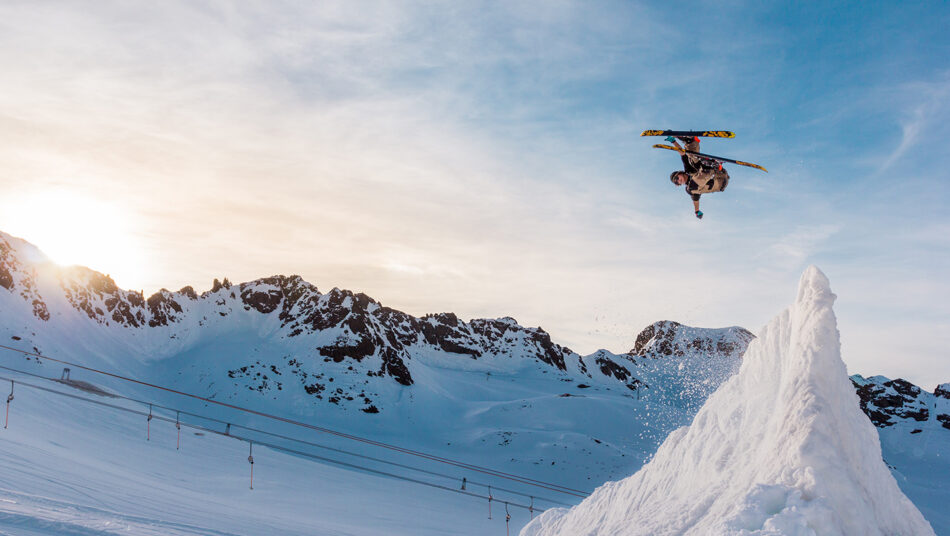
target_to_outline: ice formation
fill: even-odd
[[[521,531],[522,536],[639,535],[927,535],[935,532],[914,505],[904,496],[882,459],[877,431],[861,410],[840,355],[839,336],[832,307],[835,297],[823,272],[811,266],[802,275],[795,304],[772,320],[749,347],[739,373],[721,386],[706,402],[690,426],[672,432],[650,462],[629,478],[605,484],[575,508],[549,510]]]

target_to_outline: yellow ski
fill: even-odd
[[[678,149],[674,146],[662,144],[656,144],[652,147],[676,151],[682,153],[686,153],[716,161],[722,163],[731,163],[761,170],[767,172],[765,168],[757,164],[740,161],[712,155],[682,149]]]
[[[662,136],[685,137],[695,137],[693,136],[703,137],[734,138],[735,134],[730,131],[692,131],[686,130],[682,131],[674,130],[646,130],[641,133],[641,136]]]

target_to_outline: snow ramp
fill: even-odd
[[[824,274],[813,265],[802,274],[795,303],[772,320],[749,346],[739,372],[712,394],[690,425],[672,432],[649,463],[629,478],[603,485],[574,508],[549,510],[522,530],[521,536],[642,535],[934,535],[934,531],[916,507],[904,496],[882,459],[878,433],[862,411],[840,355],[840,343],[833,307],[835,297]]]

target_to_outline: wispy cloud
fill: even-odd
[[[942,73],[938,80],[931,82],[918,82],[900,85],[896,90],[889,92],[893,101],[906,104],[908,108],[900,119],[901,137],[899,144],[888,154],[879,168],[879,173],[889,171],[906,153],[912,147],[922,143],[922,135],[933,134],[936,130],[944,128],[950,116],[950,71]]]
[[[857,142],[855,151],[835,137],[869,124],[879,138],[895,115],[867,123],[885,91],[842,82],[858,62],[811,46],[825,36],[806,8],[741,2],[707,8],[630,3],[534,2],[222,2],[159,2],[147,5],[11,2],[0,5],[0,186],[5,198],[55,187],[121,206],[155,275],[131,286],[146,288],[200,286],[221,275],[237,281],[296,271],[317,285],[354,288],[414,314],[451,309],[465,316],[515,316],[527,324],[539,324],[579,350],[626,349],[639,329],[660,317],[705,325],[760,324],[787,302],[802,262],[832,263],[833,271],[853,275],[877,249],[850,231],[870,224],[890,248],[913,248],[912,257],[942,239],[909,244],[881,228],[914,216],[908,209],[888,210],[876,196],[888,197],[892,206],[920,204],[886,180],[855,175],[854,168],[901,169],[946,111],[946,79],[915,76],[898,97],[905,134],[897,147]],[[707,219],[696,221],[688,198],[666,179],[679,160],[636,136],[644,127],[730,128],[740,132],[735,140],[703,142],[708,151],[764,163],[771,174],[735,168],[729,192],[703,197]],[[834,63],[830,83],[816,58]]]
[[[765,250],[760,257],[764,263],[777,267],[799,267],[807,260],[816,255],[839,230],[838,225],[801,225],[782,235],[777,237],[772,245]]]

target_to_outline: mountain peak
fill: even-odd
[[[750,341],[755,338],[752,333],[738,326],[718,329],[697,328],[686,326],[674,321],[662,320],[649,325],[638,334],[633,348],[626,353],[632,356],[640,356],[656,358],[667,357],[685,357],[694,355],[726,357],[743,354]]]
[[[367,374],[389,377],[404,386],[413,385],[412,357],[437,351],[443,358],[537,363],[541,368],[588,385],[596,377],[611,385],[617,382],[632,391],[648,384],[642,378],[659,371],[631,370],[631,357],[603,351],[586,358],[555,342],[542,327],[523,327],[512,317],[464,321],[451,311],[415,317],[385,306],[366,294],[338,288],[323,293],[297,275],[276,275],[234,285],[228,278],[214,279],[211,289],[199,295],[191,286],[174,292],[163,289],[146,298],[141,293],[123,290],[108,276],[84,267],[73,267],[38,276],[33,266],[20,260],[18,252],[29,247],[21,240],[16,249],[8,245],[0,253],[0,268],[12,267],[0,274],[0,284],[12,288],[14,284],[22,288],[22,298],[33,303],[37,321],[55,322],[78,314],[77,329],[90,320],[101,327],[126,329],[112,331],[112,337],[121,337],[131,347],[148,355],[187,351],[207,337],[241,336],[249,330],[258,330],[272,340],[274,348],[305,346],[315,359],[367,370]],[[742,353],[752,336],[740,328],[705,330],[667,321],[654,323],[638,337],[638,355],[657,357],[663,355],[684,356],[706,351],[733,358]],[[732,359],[718,370],[679,370],[677,376],[688,382],[694,372],[705,378],[702,396],[734,370]],[[45,309],[52,303],[55,316]],[[241,362],[234,371],[248,365]]]
[[[817,268],[809,267],[801,279],[795,304],[775,318],[750,345],[739,372],[711,395],[690,425],[671,433],[650,462],[634,475],[618,482],[607,483],[573,509],[548,510],[522,531],[522,535],[611,534],[933,534],[933,529],[902,492],[882,460],[878,433],[861,411],[840,355],[840,342],[833,310],[834,296],[826,279]]]

